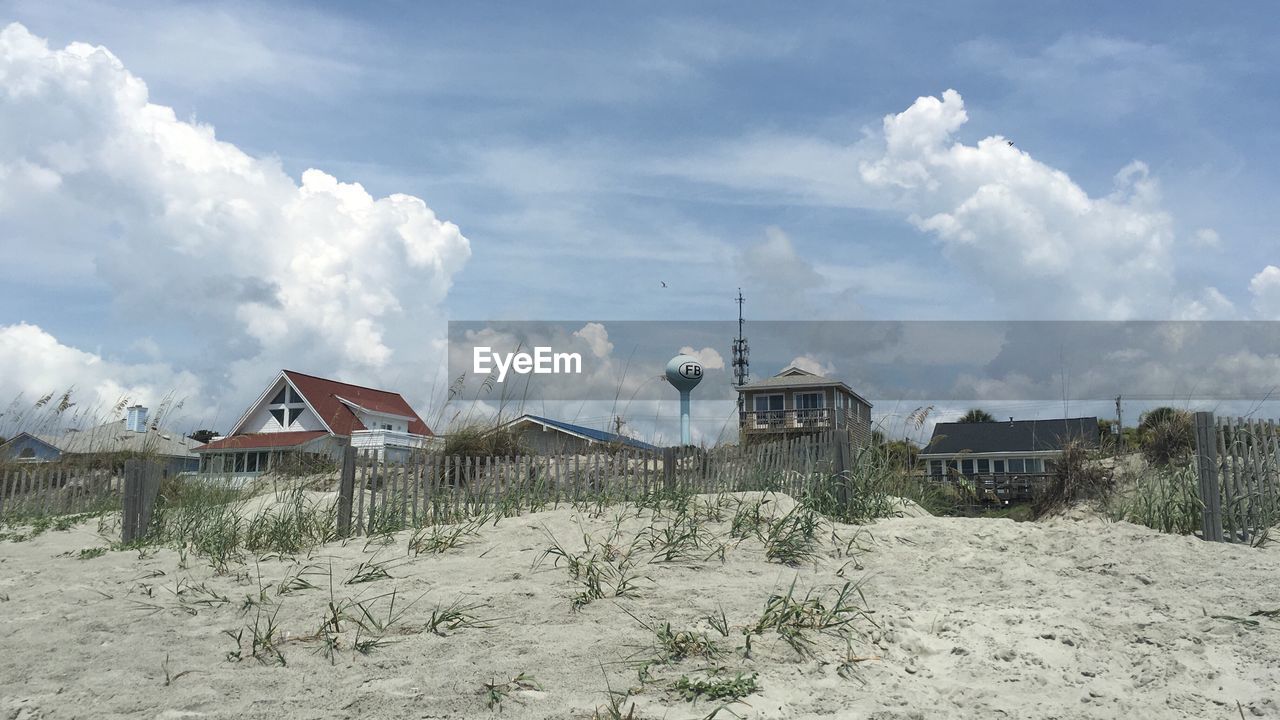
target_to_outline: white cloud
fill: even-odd
[[[776,308],[791,316],[800,311],[809,303],[809,295],[826,288],[826,278],[816,270],[813,264],[799,254],[790,238],[781,228],[771,226],[765,229],[765,238],[738,251],[734,259],[739,282],[743,286],[750,288],[757,317],[768,314],[767,308]]]
[[[1192,236],[1191,241],[1194,247],[1211,248],[1215,249],[1221,247],[1221,239],[1219,233],[1215,230],[1211,228],[1199,228]]]
[[[16,23],[0,33],[0,228],[7,255],[24,254],[36,268],[60,268],[64,284],[107,287],[118,310],[197,339],[201,361],[243,397],[282,366],[333,374],[355,382],[424,381],[438,360],[430,350],[442,329],[436,311],[470,252],[469,243],[454,224],[439,219],[421,199],[398,193],[377,200],[356,183],[344,183],[317,169],[306,170],[299,183],[284,173],[276,159],[254,157],[216,138],[212,126],[178,120],[171,109],[149,102],[147,86],[105,48],[76,43],[57,51]],[[206,382],[215,399],[229,388]],[[58,382],[79,383],[70,373]]]
[[[811,372],[824,377],[834,377],[836,373],[836,368],[830,363],[825,363],[810,355],[806,354],[793,358],[787,365]]]
[[[725,363],[722,355],[712,347],[705,347],[699,350],[695,350],[692,346],[684,346],[677,352],[680,354],[690,355],[698,360],[704,369],[724,369]]]
[[[49,394],[59,395],[71,391],[71,398],[87,416],[89,421],[118,419],[111,417],[98,417],[123,402],[136,402],[155,408],[167,399],[199,396],[200,383],[192,374],[178,371],[160,362],[130,364],[110,361],[101,356],[61,344],[51,335],[35,325],[20,323],[0,326],[0,398],[16,401],[15,411],[28,412],[36,401]]]
[[[584,325],[581,329],[574,331],[573,335],[586,341],[592,352],[597,358],[607,358],[611,353],[614,346],[609,340],[607,330],[603,324],[592,322]]]
[[[1165,315],[1176,292],[1171,254],[1173,234],[1171,218],[1161,205],[1158,185],[1141,162],[1130,163],[1117,174],[1115,191],[1106,197],[1091,197],[1064,173],[1038,161],[997,135],[970,145],[953,141],[953,134],[969,120],[960,94],[950,89],[940,98],[922,97],[904,112],[883,119],[885,148],[881,158],[859,164],[864,182],[897,191],[897,202],[916,226],[938,238],[946,256],[965,269],[968,277],[949,281],[960,288],[968,284],[981,293],[989,287],[1010,301],[1003,305],[1011,316],[1114,319]]]
[[[1269,265],[1254,276],[1249,283],[1249,290],[1253,298],[1253,307],[1260,318],[1265,319],[1280,320],[1280,267]]]

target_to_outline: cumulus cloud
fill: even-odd
[[[612,352],[614,345],[609,341],[607,330],[603,324],[592,322],[584,325],[581,329],[574,331],[573,336],[584,340],[590,348],[593,355],[599,358],[607,358]]]
[[[825,363],[811,355],[805,354],[792,359],[788,365],[794,367],[825,377],[833,377],[836,373],[836,368],[830,363]]]
[[[216,137],[212,126],[177,119],[172,109],[150,102],[146,85],[105,48],[76,43],[58,51],[17,23],[0,32],[0,229],[8,253],[23,252],[33,269],[56,269],[61,283],[105,288],[117,312],[145,317],[148,324],[191,339],[187,359],[208,368],[205,389],[210,393],[251,393],[282,366],[329,373],[357,382],[425,381],[439,361],[432,349],[443,330],[435,312],[470,253],[469,242],[454,224],[440,219],[421,199],[401,193],[375,199],[361,186],[310,168],[295,182],[273,158],[255,157]],[[107,363],[100,366],[129,376],[130,366]],[[70,364],[62,383],[79,383]],[[163,348],[180,357],[184,347]]]
[[[724,369],[725,363],[722,355],[712,347],[705,347],[699,350],[695,350],[692,346],[683,346],[677,353],[695,357],[705,369]]]
[[[1259,316],[1264,319],[1280,320],[1280,267],[1269,265],[1250,279],[1249,290],[1252,296],[1253,307]]]
[[[92,418],[123,402],[141,403],[154,408],[170,398],[197,397],[201,389],[199,380],[188,372],[177,371],[163,363],[121,363],[108,360],[99,355],[67,346],[36,326],[26,323],[0,326],[0,397],[15,400],[17,412],[27,411],[39,399],[50,394],[59,395],[71,391],[71,398]]]
[[[1168,316],[1170,304],[1189,305],[1204,298],[1183,298],[1175,285],[1172,249],[1174,234],[1172,219],[1162,206],[1158,185],[1142,162],[1131,162],[1116,174],[1114,191],[1104,197],[1092,197],[1066,174],[1039,161],[999,136],[988,137],[971,146],[953,139],[968,118],[961,95],[949,89],[940,97],[922,97],[904,111],[883,120],[884,154],[858,165],[863,182],[895,192],[896,204],[908,214],[912,223],[938,240],[946,256],[966,270],[966,280],[980,291],[993,287],[1011,315],[1021,315],[1112,319]]]

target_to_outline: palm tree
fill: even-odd
[[[957,421],[961,423],[975,423],[996,422],[995,418],[988,412],[979,408],[972,408]]]

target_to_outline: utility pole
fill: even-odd
[[[1123,453],[1124,449],[1124,440],[1122,416],[1122,395],[1117,395],[1115,400],[1117,421],[1117,443],[1118,453]]]

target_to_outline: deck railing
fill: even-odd
[[[795,409],[745,412],[740,413],[740,427],[746,432],[768,432],[792,430],[829,429],[837,427],[835,410],[831,408],[815,408],[811,409]]]

